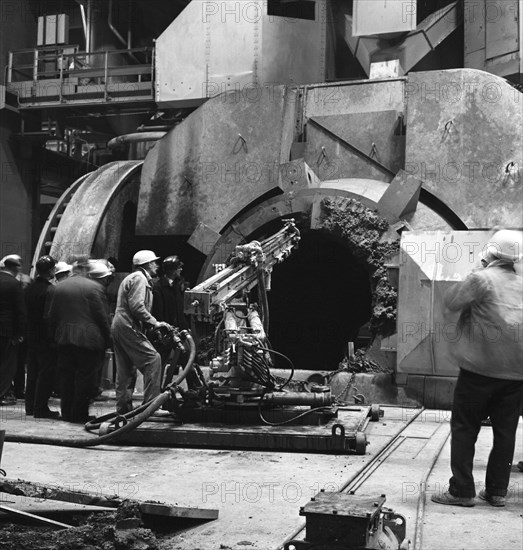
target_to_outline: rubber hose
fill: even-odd
[[[270,353],[273,353],[280,356],[286,360],[287,360],[291,367],[291,373],[289,377],[278,389],[278,391],[280,391],[284,388],[290,383],[293,378],[295,369],[294,365],[291,359],[285,355],[270,348],[265,348],[261,347],[260,349],[263,351],[266,351]]]
[[[259,295],[261,304],[262,314],[262,321],[266,337],[269,333],[269,309],[268,304],[267,293],[263,271],[260,268],[258,271],[258,281]]]
[[[214,335],[214,339],[215,353],[216,355],[220,355],[222,350],[221,351],[220,338],[220,333],[221,328],[224,324],[224,318],[223,315],[215,330]]]
[[[171,390],[174,390],[186,377],[193,368],[196,353],[196,349],[194,341],[190,334],[186,334],[186,338],[189,343],[190,349],[190,354],[187,363],[183,370],[169,386],[167,386],[166,390],[154,399],[129,414],[132,419],[124,425],[112,432],[92,439],[68,438],[51,438],[38,436],[22,435],[6,435],[5,440],[9,442],[40,444],[80,448],[83,447],[90,447],[108,443],[123,434],[133,430],[145,421],[170,398]],[[101,420],[106,421],[119,417],[118,413],[114,413],[98,418],[98,426]],[[91,422],[86,425],[86,429],[92,423]]]

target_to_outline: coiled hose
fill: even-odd
[[[89,422],[85,426],[86,430],[90,431],[100,428],[101,436],[89,439],[79,438],[61,438],[16,434],[6,434],[5,441],[20,443],[40,444],[79,448],[96,446],[112,442],[120,436],[133,430],[145,421],[157,410],[165,404],[176,391],[177,387],[186,377],[193,368],[196,354],[196,347],[193,339],[190,334],[186,332],[185,336],[190,348],[189,358],[183,370],[165,389],[159,396],[129,413],[122,415],[115,413],[108,414]],[[108,432],[111,427],[115,427],[113,431]]]

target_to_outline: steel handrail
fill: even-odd
[[[86,66],[85,70],[91,71],[97,70],[87,66],[86,60],[95,57],[103,56],[104,59],[108,59],[112,55],[117,55],[133,53],[145,53],[150,54],[150,60],[142,64],[136,63],[114,66],[107,65],[109,69],[119,69],[120,71],[126,67],[134,67],[143,65],[143,74],[152,74],[153,70],[154,56],[154,46],[134,48],[127,50],[104,50],[93,52],[81,52],[77,51],[78,45],[68,45],[64,46],[43,47],[19,50],[9,52],[9,59],[8,76],[6,80],[6,84],[13,83],[12,74],[27,69],[32,69],[32,76],[29,80],[38,80],[38,76],[44,75],[60,74],[60,68],[54,71],[39,71],[38,66],[39,62],[56,60],[58,66],[59,61],[64,74],[69,74],[72,70],[81,74],[82,67],[71,69],[64,67],[64,58],[74,62],[80,59]],[[16,57],[24,54],[33,54],[33,58],[31,63],[16,64]],[[55,52],[53,56],[45,53],[47,52]],[[119,76],[125,76],[125,72]]]

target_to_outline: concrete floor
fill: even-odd
[[[254,549],[267,550],[275,549],[305,522],[298,512],[320,489],[338,491],[414,414],[414,410],[387,407],[381,420],[368,426],[369,452],[364,456],[200,449],[177,449],[110,446],[82,449],[5,442],[2,464],[9,478],[63,486],[71,490],[81,490],[133,499],[161,501],[176,505],[219,509],[219,520],[204,523],[173,537],[168,546],[172,550]],[[445,411],[425,411],[403,434],[390,456],[384,460],[374,474],[356,488],[356,494],[387,494],[386,505],[407,518],[407,539],[414,541],[420,481],[424,479],[438,449],[444,444],[443,450],[428,480],[426,510],[422,531],[421,550],[461,549],[488,550],[496,549],[519,550],[523,547],[523,474],[513,471],[507,508],[496,509],[481,501],[473,508],[465,509],[436,505],[430,501],[430,493],[446,485],[449,475],[449,413]],[[72,435],[82,433],[82,427],[56,421],[25,418],[20,401],[18,406],[1,408],[0,427],[8,433],[28,433]],[[478,442],[475,469],[479,491],[484,474],[491,438],[491,429],[484,426]],[[520,425],[516,455],[517,460],[523,459],[522,429]],[[109,402],[90,412],[97,413],[111,406]]]

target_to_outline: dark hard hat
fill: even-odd
[[[52,257],[48,255],[44,255],[37,260],[35,267],[38,274],[44,275],[50,272],[56,265],[56,261]]]
[[[178,256],[174,255],[173,256],[169,256],[164,259],[163,261],[163,265],[164,269],[172,270],[176,270],[180,268],[184,265],[180,258]]]

